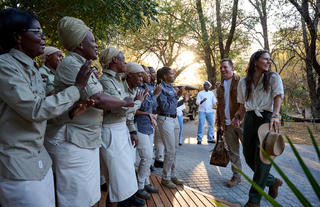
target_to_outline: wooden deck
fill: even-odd
[[[239,206],[215,197],[211,195],[204,193],[186,186],[179,186],[175,189],[170,189],[165,187],[160,184],[161,180],[160,176],[152,174],[150,178],[151,184],[159,189],[159,193],[153,194],[149,200],[146,200],[146,204],[145,207],[217,207],[215,200],[227,207],[239,207]],[[95,207],[105,207],[106,193],[102,191],[100,202],[95,205]]]

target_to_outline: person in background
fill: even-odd
[[[231,121],[240,108],[240,105],[237,101],[237,88],[240,78],[238,75],[234,74],[234,67],[232,61],[229,59],[222,59],[220,62],[220,70],[222,77],[222,83],[218,86],[217,91],[217,117],[216,121],[218,130],[223,130],[224,134],[224,139],[229,149],[229,154],[230,160],[232,164],[231,167],[233,174],[231,180],[227,182],[227,187],[232,187],[238,185],[241,181],[241,176],[239,172],[235,169],[233,165],[237,167],[242,170],[240,155],[239,151],[240,149],[240,140],[242,143],[242,128],[236,128],[231,125]]]
[[[100,149],[101,166],[107,183],[108,189],[107,205],[111,207],[115,207],[119,204],[121,206],[131,205],[136,206],[144,206],[145,202],[134,197],[134,194],[137,192],[138,188],[134,165],[135,154],[133,152],[133,148],[138,142],[136,135],[136,131],[130,122],[130,130],[127,125],[128,114],[133,113],[139,108],[144,99],[143,93],[139,93],[134,89],[137,83],[133,83],[132,80],[123,82],[120,80],[121,76],[119,75],[127,72],[127,81],[129,77],[134,77],[136,82],[140,83],[140,72],[144,72],[141,66],[139,67],[131,63],[126,67],[125,57],[121,51],[113,47],[109,47],[101,51],[99,60],[104,72],[99,79],[103,87],[103,92],[108,95],[122,99],[130,98],[136,94],[137,94],[134,102],[130,107],[123,107],[113,110],[105,111],[103,115],[102,137],[102,145]],[[130,86],[131,95],[128,93],[129,89]]]
[[[186,109],[184,102],[181,106],[177,107],[177,117],[179,124],[179,145],[181,146],[182,144],[181,139],[182,135],[183,121],[183,114],[185,113],[185,109]],[[182,101],[183,99],[183,97],[179,97],[178,101]],[[176,91],[178,91],[177,89]]]
[[[207,133],[207,137],[208,143],[215,143],[214,136],[215,113],[215,111],[213,108],[216,104],[216,98],[213,92],[208,90],[210,89],[212,85],[209,81],[205,81],[203,85],[204,86],[204,90],[200,91],[197,96],[196,103],[199,107],[199,115],[198,113],[199,120],[198,127],[197,140],[197,144],[201,144],[203,135],[205,131],[205,121],[207,121],[208,129]]]
[[[39,68],[39,72],[41,73],[42,78],[45,85],[46,95],[49,96],[55,93],[54,88],[54,78],[57,66],[62,61],[63,57],[62,52],[58,49],[54,47],[48,46],[44,48],[44,52],[40,57],[43,63],[43,67]]]
[[[85,87],[92,71],[91,72],[88,62],[80,66],[78,71],[75,75],[75,81],[59,93],[52,96],[46,97],[45,91],[40,73],[35,66],[34,58],[44,53],[45,45],[45,38],[39,20],[31,13],[19,9],[9,8],[0,11],[0,86],[2,90],[0,92],[0,107],[1,111],[0,124],[0,203],[1,207],[45,207],[55,207],[55,198],[52,168],[52,162],[48,153],[44,146],[44,136],[47,120],[54,118],[62,114],[66,115],[65,117],[70,119],[75,115],[73,110],[68,111],[80,99],[80,94]]]
[[[149,178],[150,176],[150,166],[152,165],[153,149],[153,144],[154,126],[155,118],[152,113],[154,109],[157,104],[157,98],[160,94],[162,89],[160,85],[154,87],[150,84],[151,80],[151,76],[149,72],[149,68],[144,67],[145,72],[143,78],[144,83],[139,86],[139,90],[146,90],[148,94],[147,95],[145,101],[141,105],[140,109],[137,110],[135,117],[135,121],[137,125],[137,134],[139,139],[139,143],[137,147],[137,151],[140,158],[140,161],[138,165],[137,177],[138,183],[138,190],[136,196],[143,199],[150,199],[150,193],[157,193],[158,189],[151,185]]]
[[[260,147],[258,132],[258,128],[265,123],[269,123],[269,130],[279,131],[279,113],[282,99],[284,95],[283,84],[279,74],[270,71],[271,60],[269,51],[263,50],[259,50],[251,55],[247,68],[247,73],[246,77],[240,79],[237,89],[237,100],[240,105],[239,112],[236,113],[232,121],[232,125],[235,127],[239,127],[242,119],[244,118],[243,135],[243,152],[247,163],[254,173],[253,180],[262,189],[269,185],[269,190],[268,194],[273,198],[276,198],[278,194],[278,188],[282,185],[282,181],[270,174],[271,164],[267,164],[262,162],[259,155]],[[251,187],[249,194],[249,199],[245,206],[246,207],[260,207],[261,195],[256,191],[254,187]]]

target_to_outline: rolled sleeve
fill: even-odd
[[[277,73],[273,73],[270,79],[271,88],[272,92],[272,98],[274,98],[278,95],[281,95],[282,100],[284,97],[284,92],[283,85],[280,75]]]
[[[32,121],[42,121],[53,118],[58,116],[71,107],[79,98],[79,90],[75,87],[71,87],[66,90],[52,96],[44,97],[38,96],[35,92],[30,89],[29,84],[21,75],[16,69],[9,67],[3,66],[0,71],[0,86],[2,90],[0,90],[0,96],[3,101],[7,103],[8,106],[15,106],[11,108],[26,119]]]
[[[241,104],[244,104],[246,100],[245,99],[245,80],[243,77],[239,82],[238,86],[237,87],[237,102]]]

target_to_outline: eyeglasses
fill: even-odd
[[[43,30],[40,28],[28,28],[30,29],[25,29],[22,31],[27,32],[32,32],[36,34],[37,36],[41,37],[45,34],[43,34]]]

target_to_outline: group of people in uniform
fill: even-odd
[[[86,207],[95,205],[100,199],[100,187],[104,186],[108,193],[106,206],[142,206],[146,203],[142,199],[150,199],[150,193],[157,193],[158,189],[151,185],[149,178],[153,157],[153,142],[164,152],[163,170],[161,184],[168,188],[174,188],[184,182],[176,176],[176,154],[179,141],[179,124],[177,118],[177,108],[188,100],[188,94],[179,99],[183,92],[183,88],[175,90],[172,85],[175,79],[175,72],[170,67],[163,67],[156,72],[153,67],[146,67],[135,62],[126,62],[123,53],[115,47],[108,47],[100,52],[99,59],[102,69],[102,75],[91,65],[98,57],[94,35],[89,27],[80,19],[65,16],[58,22],[57,29],[60,42],[68,54],[64,59],[59,49],[45,46],[45,38],[39,20],[31,12],[10,8],[0,11],[0,85],[2,89],[0,95],[0,206],[5,207],[81,206]],[[269,186],[269,194],[275,198],[282,181],[269,174],[271,165],[261,162],[259,152],[258,127],[264,123],[270,123],[270,129],[279,130],[279,113],[283,91],[282,81],[278,74],[270,72],[270,54],[266,51],[262,50],[253,54],[249,62],[247,76],[241,79],[235,74],[232,61],[228,59],[221,60],[222,83],[217,90],[217,127],[225,132],[225,139],[231,150],[231,161],[241,169],[239,154],[239,139],[242,139],[246,161],[254,172],[253,180],[261,187]],[[259,206],[261,196],[252,187],[246,207]],[[233,169],[234,174],[229,183],[229,188],[236,185],[242,181],[237,171]],[[34,60],[39,55],[44,65],[39,70],[36,66]]]
[[[1,118],[0,147],[0,203],[2,207],[13,206],[47,207],[54,206],[94,206],[100,199],[100,187],[104,186],[108,192],[107,206],[142,206],[146,203],[142,199],[150,199],[150,193],[157,193],[158,189],[151,185],[149,179],[153,156],[153,140],[154,128],[157,128],[165,150],[163,175],[161,183],[170,188],[184,183],[175,174],[176,139],[179,127],[176,117],[176,109],[184,100],[178,102],[177,91],[171,86],[176,76],[171,68],[163,67],[156,72],[152,67],[146,67],[134,62],[126,62],[123,53],[114,47],[108,47],[100,52],[99,59],[102,69],[102,75],[91,65],[93,60],[98,59],[97,48],[92,31],[81,19],[65,16],[58,22],[57,31],[60,42],[68,54],[64,59],[61,51],[55,47],[45,46],[45,38],[39,20],[31,12],[10,8],[0,11],[1,43],[0,67],[2,91],[0,97]],[[39,55],[44,65],[38,69],[33,60]],[[135,170],[136,153],[139,157]],[[157,117],[153,114],[157,111]]]

